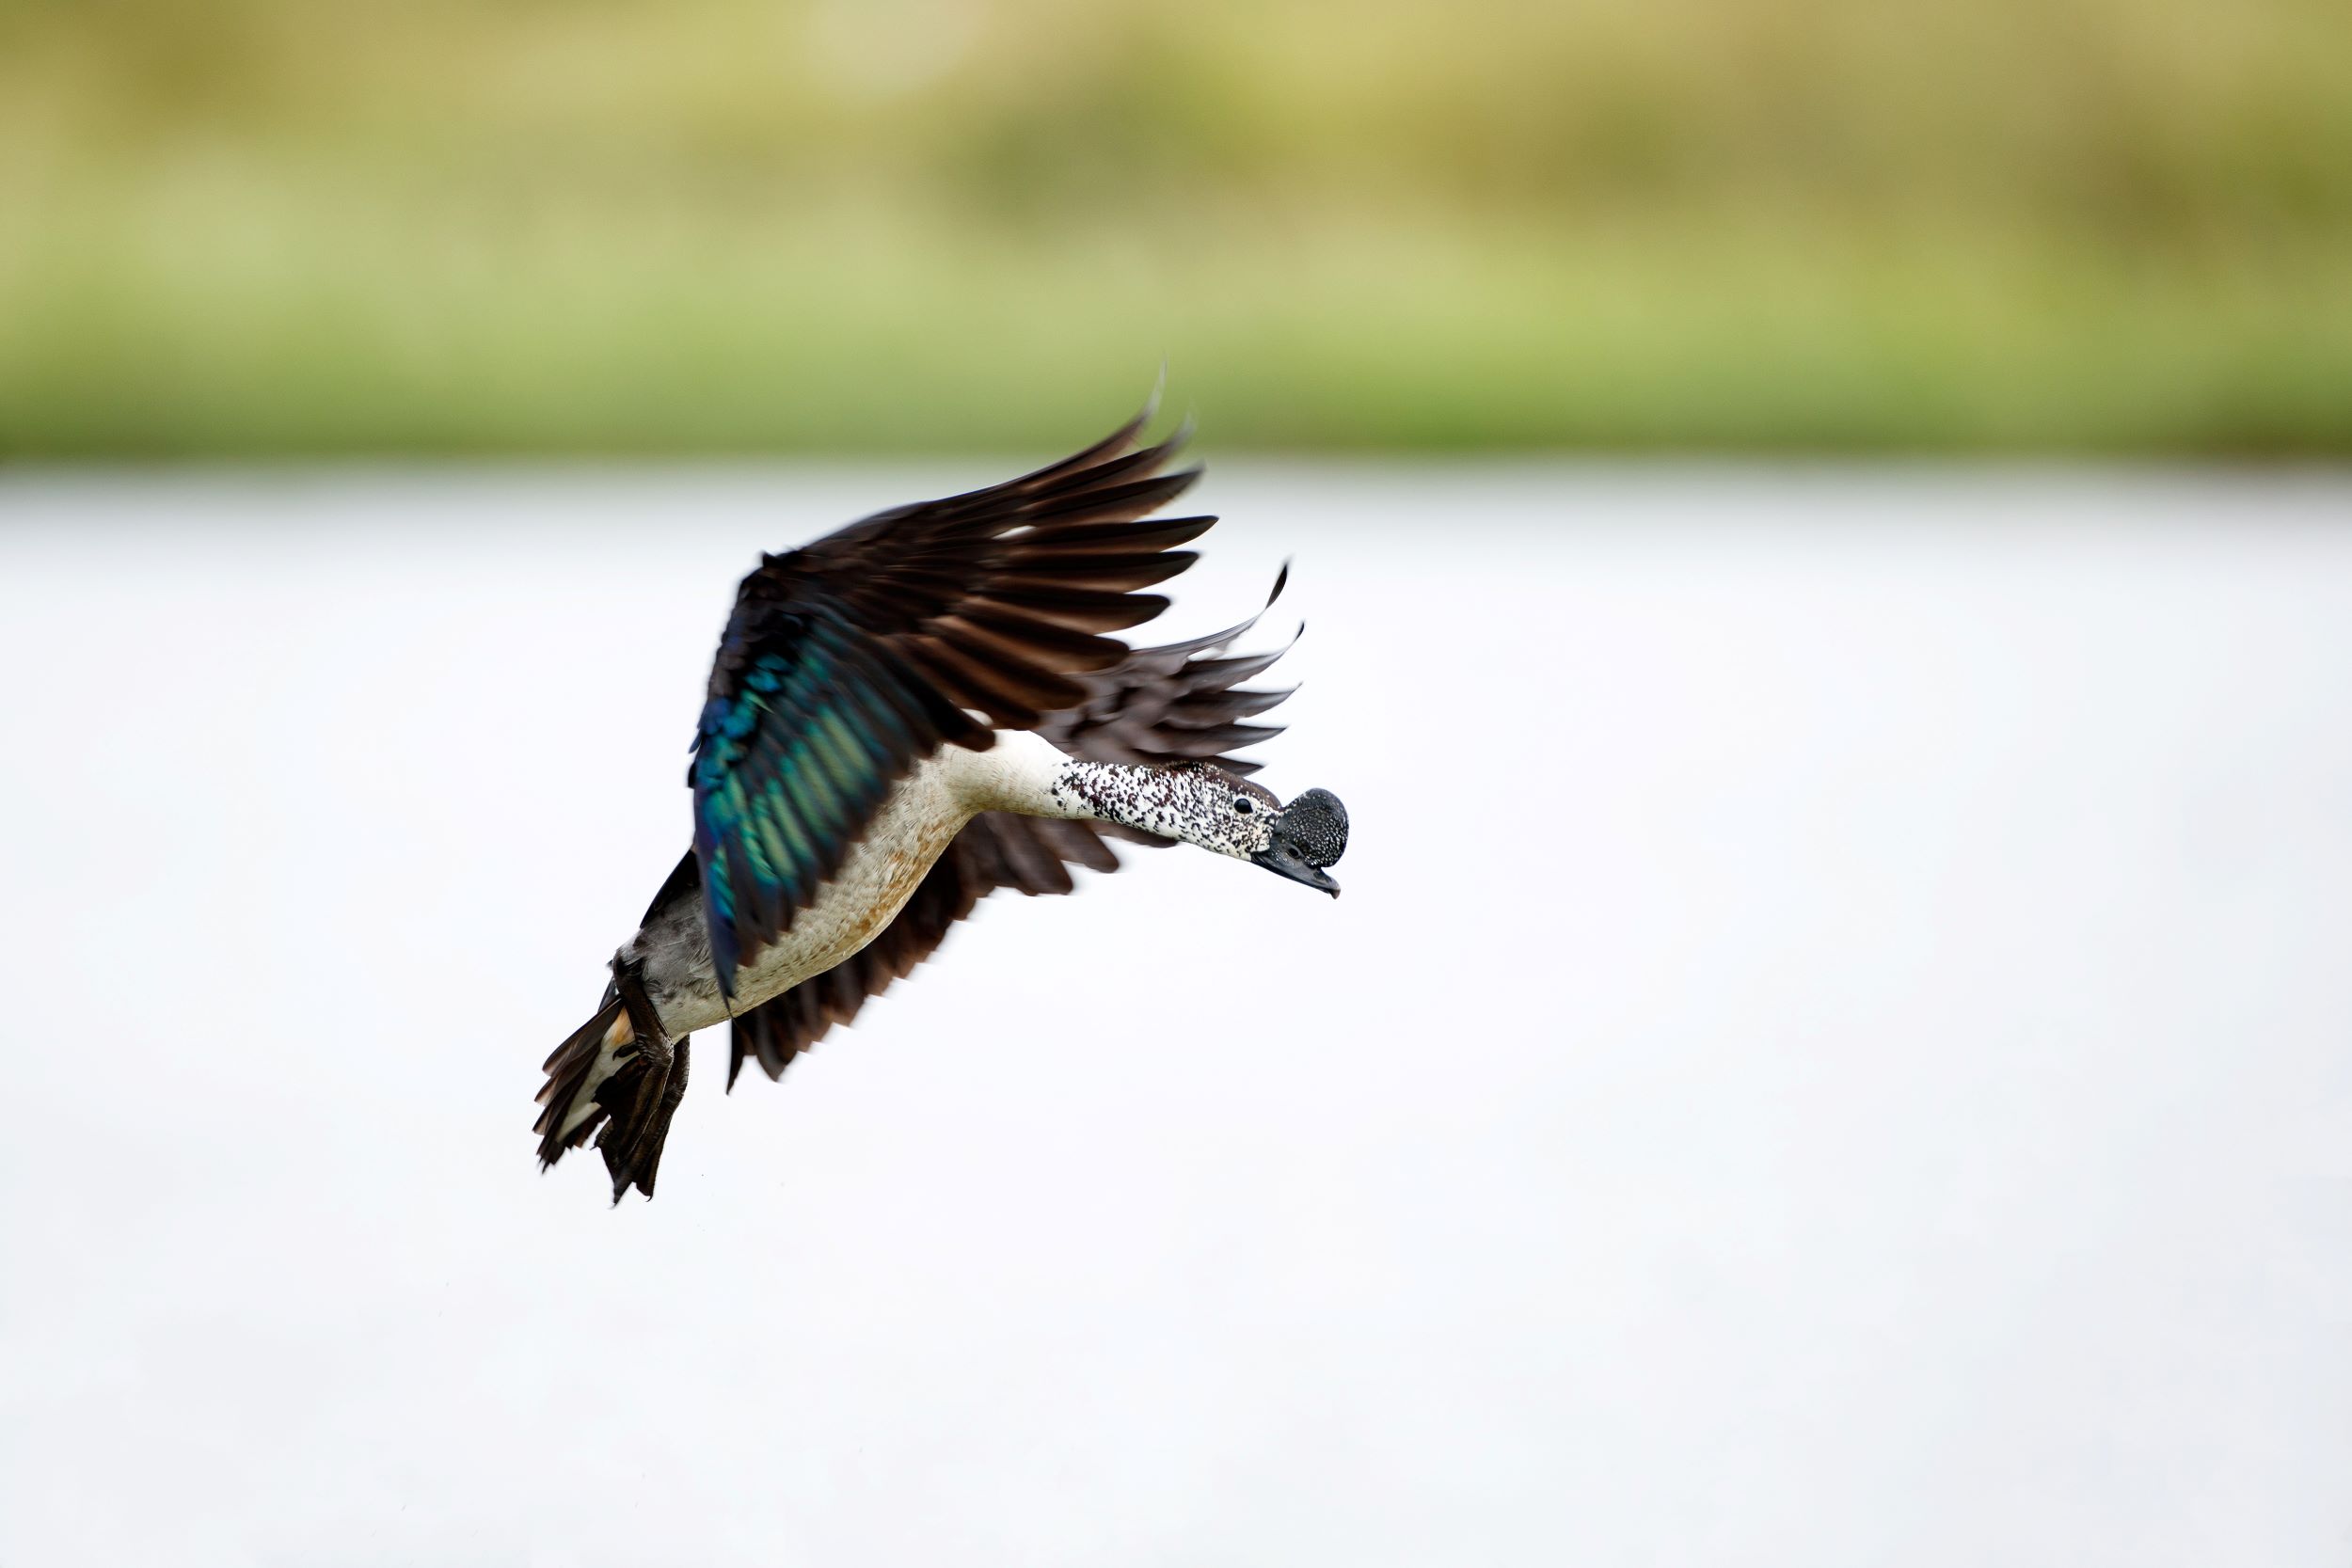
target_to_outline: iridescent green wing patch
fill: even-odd
[[[785,933],[865,830],[894,784],[947,737],[968,736],[973,723],[891,655],[823,606],[763,605],[739,616],[721,653],[698,731],[691,775],[695,803],[696,843],[714,961],[723,989],[731,996],[736,967]]]

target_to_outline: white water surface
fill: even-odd
[[[0,945],[8,961],[0,1180],[0,1563],[61,1565],[1249,1564],[2326,1565],[2352,1560],[2352,481],[2324,475],[1219,465],[1201,495],[1227,516],[1159,630],[1188,635],[1247,613],[1285,555],[1295,581],[1262,639],[1308,619],[1266,783],[1337,789],[1356,820],[1337,904],[1248,867],[1173,849],[1059,900],[995,899],[929,965],[787,1073],[723,1095],[724,1037],[705,1036],[654,1201],[610,1210],[593,1160],[537,1174],[529,1132],[541,1056],[594,1006],[611,953],[688,837],[685,748],[733,581],[755,558],[873,507],[998,477],[965,462],[915,468],[39,476],[0,479]]]

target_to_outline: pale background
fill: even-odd
[[[723,1096],[724,1037],[706,1036],[654,1202],[610,1212],[592,1161],[535,1175],[528,1131],[539,1059],[595,1003],[602,965],[686,839],[685,745],[731,581],[755,557],[867,508],[997,476],[1002,466],[0,480],[1,942],[11,958],[0,1211],[0,1563],[46,1564],[1216,1563],[2332,1564],[2352,1555],[2352,483],[2174,473],[1219,466],[1205,499],[1229,516],[1165,628],[1185,634],[1246,613],[1285,554],[1308,629],[1267,783],[1338,789],[1357,823],[1336,905],[1251,869],[1171,850],[1062,901],[998,897],[927,967],[787,1075]]]

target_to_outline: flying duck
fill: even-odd
[[[1146,623],[1169,604],[1148,589],[1185,570],[1214,516],[1151,517],[1200,472],[1168,469],[1185,436],[1141,446],[1151,407],[1107,437],[1058,463],[986,489],[882,512],[762,562],[741,583],[718,649],[692,750],[693,841],[612,964],[601,1006],[547,1059],[536,1131],[543,1169],[594,1138],[619,1200],[632,1184],[651,1198],[671,1117],[688,1084],[691,1036],[726,1022],[731,1035],[730,1089],[747,1060],[776,1079],[793,1058],[922,961],[991,891],[1071,894],[1073,865],[1108,872],[1120,863],[1106,841],[1193,844],[1333,895],[1348,821],[1337,797],[1314,788],[1285,803],[1248,777],[1258,766],[1230,754],[1280,732],[1250,722],[1290,693],[1243,688],[1280,655],[1228,656],[1259,617],[1196,641],[1137,649],[1106,635]]]

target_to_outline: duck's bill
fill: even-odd
[[[1252,863],[1285,878],[1337,896],[1341,887],[1327,871],[1304,859],[1295,847],[1279,840],[1251,857]]]
[[[1344,853],[1348,833],[1348,815],[1337,797],[1327,790],[1318,788],[1306,791],[1292,800],[1275,823],[1268,847],[1252,857],[1255,863],[1288,879],[1337,896],[1340,887],[1325,868],[1336,863]]]

